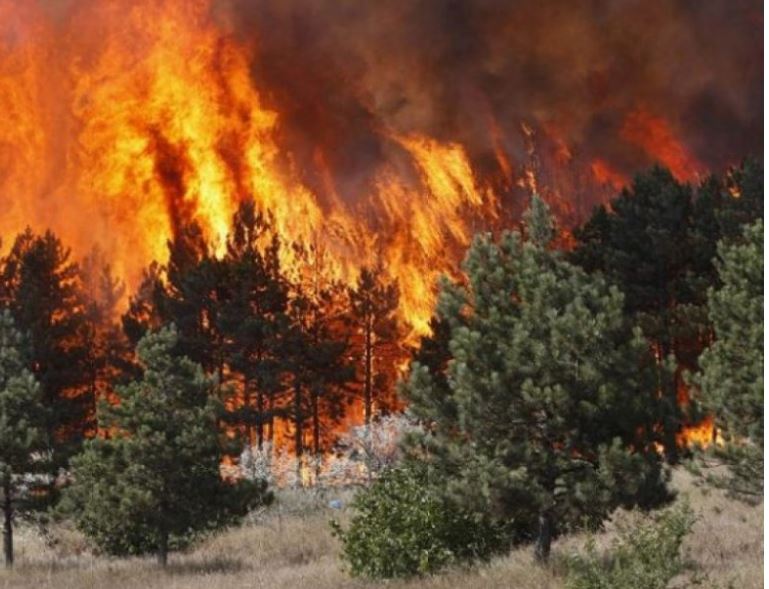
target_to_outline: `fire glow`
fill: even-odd
[[[214,248],[222,249],[232,215],[241,201],[252,198],[260,210],[271,214],[282,239],[320,245],[330,258],[333,277],[352,285],[362,265],[382,264],[401,289],[400,318],[412,336],[428,333],[437,276],[452,269],[475,231],[514,225],[530,191],[539,190],[565,225],[584,219],[593,204],[607,199],[639,168],[657,159],[682,180],[694,180],[719,158],[703,161],[689,149],[675,116],[624,95],[610,97],[605,87],[613,66],[590,71],[578,67],[591,107],[575,113],[548,95],[519,117],[498,108],[500,100],[478,83],[468,89],[481,132],[459,131],[447,114],[444,125],[427,124],[417,116],[438,92],[421,84],[422,61],[411,79],[400,63],[382,55],[335,78],[339,58],[330,59],[327,69],[319,50],[314,71],[282,71],[294,59],[305,64],[308,55],[286,54],[275,40],[250,33],[241,22],[256,18],[237,0],[86,0],[82,1],[0,0],[0,231],[6,248],[12,236],[30,224],[34,230],[52,229],[81,257],[97,246],[108,255],[114,271],[134,287],[150,260],[166,261],[168,241],[185,222],[197,221]],[[304,76],[346,84],[338,102],[354,97],[352,106],[335,112],[333,97],[299,98],[312,91],[299,83]],[[588,135],[601,108],[612,115],[610,147],[621,146],[622,157],[613,158]],[[305,6],[299,1],[266,7],[265,22],[286,23]],[[400,1],[397,7],[380,19],[395,26],[409,14]],[[536,57],[569,63],[556,47],[537,48]],[[590,37],[590,31],[568,30],[557,20],[549,24],[551,34],[573,35]],[[513,11],[495,30],[500,36],[522,24]],[[396,86],[412,101],[402,109],[389,94]],[[315,134],[309,139],[297,131],[298,122],[306,121]],[[589,46],[580,59],[597,60],[598,48]],[[352,128],[344,142],[327,130]],[[284,265],[292,267],[291,248],[284,248]],[[532,18],[532,31],[548,26]],[[489,48],[503,41],[502,36],[487,40]],[[672,1],[664,4],[677,19]]]

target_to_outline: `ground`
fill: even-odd
[[[332,490],[324,494],[297,491],[280,494],[278,503],[239,528],[226,531],[208,540],[189,553],[173,555],[167,571],[160,571],[152,559],[111,559],[91,555],[82,537],[65,526],[56,528],[48,542],[34,528],[24,527],[17,534],[17,566],[12,572],[0,572],[0,589],[34,588],[39,589],[210,589],[214,588],[333,589],[378,587],[385,584],[352,579],[341,569],[337,542],[331,535],[327,521],[345,514],[326,507],[328,501],[338,497]],[[682,497],[686,495],[699,518],[685,546],[704,587],[751,589],[763,587],[763,505],[749,506],[724,497],[721,492],[699,488],[688,473],[677,471],[673,482]],[[534,564],[530,548],[522,548],[484,565],[464,570],[453,570],[427,579],[386,583],[388,589],[426,588],[433,589],[497,589],[516,587],[536,589],[561,589],[564,583],[556,568],[544,569]],[[558,541],[554,547],[555,559],[582,546],[585,538],[573,536]],[[611,523],[600,539],[603,543],[613,537]],[[675,587],[687,586],[687,581],[681,578]],[[627,517],[620,513],[615,519]]]

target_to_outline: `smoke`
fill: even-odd
[[[556,135],[576,153],[603,160],[626,175],[650,164],[655,155],[622,137],[626,118],[640,109],[666,122],[702,167],[715,170],[762,150],[763,7],[759,0],[588,0],[580,2],[561,0],[390,0],[386,2],[340,2],[336,0],[233,0],[234,14],[231,21],[238,34],[258,47],[252,74],[260,88],[267,88],[267,97],[281,113],[284,142],[308,169],[313,169],[321,152],[336,178],[355,178],[348,191],[355,192],[373,165],[393,156],[389,133],[418,133],[465,144],[477,166],[492,165],[494,146],[491,125],[499,126],[503,150],[518,164],[526,159],[526,140],[520,130],[521,122]]]
[[[343,0],[0,0],[0,231],[7,244],[27,223],[37,230],[52,228],[81,256],[97,243],[115,263],[115,270],[133,284],[149,260],[165,260],[167,240],[193,219],[212,243],[221,248],[238,201],[249,198],[273,214],[286,241],[324,239],[340,278],[354,281],[358,267],[376,254],[408,290],[406,314],[416,326],[429,317],[434,276],[452,265],[474,231],[514,222],[534,189],[544,196],[565,226],[584,220],[594,203],[607,199],[635,172],[659,160],[689,182],[763,150],[763,8],[759,0],[395,0],[372,2]]]

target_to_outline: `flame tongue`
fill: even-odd
[[[529,191],[540,190],[564,222],[576,222],[596,202],[625,181],[629,169],[572,148],[589,113],[556,112],[550,96],[532,94],[542,100],[525,123],[503,113],[493,92],[478,82],[459,83],[480,107],[468,115],[479,122],[464,129],[447,115],[448,125],[414,123],[422,110],[431,111],[426,120],[441,120],[426,84],[428,56],[415,56],[414,76],[403,75],[402,58],[379,55],[369,64],[370,48],[358,48],[360,60],[369,65],[357,81],[349,71],[324,77],[322,57],[311,63],[319,71],[286,72],[288,63],[306,66],[307,50],[296,46],[297,58],[278,42],[235,33],[234,10],[248,12],[237,0],[90,0],[57,2],[0,0],[0,175],[0,230],[5,244],[28,223],[37,231],[50,227],[81,256],[97,243],[132,287],[150,260],[165,261],[167,242],[184,223],[197,222],[216,251],[222,250],[231,216],[242,199],[253,199],[261,210],[270,212],[284,241],[322,242],[333,276],[352,283],[362,264],[381,263],[401,285],[401,318],[416,334],[425,333],[434,300],[434,282],[440,272],[450,271],[473,232],[494,225],[503,210],[511,222],[520,213]],[[657,109],[634,108],[613,132],[647,159],[661,159],[679,178],[692,179],[702,168]],[[348,113],[333,101],[352,101],[365,122],[343,120]],[[305,76],[320,86],[317,104],[306,98]],[[365,126],[366,140],[335,137],[329,129],[352,135]],[[392,93],[413,98],[407,108],[390,97],[390,88],[399,85]],[[265,11],[282,23],[291,7]],[[360,145],[374,145],[372,154],[348,154]],[[296,132],[298,119],[318,136]],[[610,107],[622,116],[627,100]],[[296,264],[285,247],[285,265]],[[494,67],[508,67],[506,53]],[[445,104],[446,112],[455,113],[458,104]],[[341,144],[346,157],[333,152]],[[276,89],[276,78],[289,90]],[[328,80],[350,86],[335,88]],[[383,40],[374,34],[371,46]]]
[[[467,242],[470,234],[463,216],[468,209],[487,206],[494,196],[480,193],[463,147],[415,135],[385,138],[406,153],[411,179],[389,164],[375,172],[368,212],[354,211],[330,189],[324,203],[306,185],[290,159],[278,148],[279,114],[264,106],[249,69],[253,50],[234,39],[211,16],[210,2],[91,2],[71,16],[73,24],[64,32],[54,30],[39,7],[25,8],[12,0],[0,0],[0,90],[0,103],[9,117],[0,127],[0,181],[5,209],[0,228],[7,235],[30,223],[39,227],[50,225],[82,254],[96,241],[108,251],[117,271],[133,282],[148,261],[166,259],[166,243],[181,224],[195,220],[215,247],[222,248],[230,220],[239,200],[249,198],[274,216],[277,229],[285,239],[314,243],[320,237],[333,259],[332,270],[341,279],[353,281],[360,265],[380,256],[391,274],[405,285],[402,316],[418,332],[425,332],[432,300],[432,281],[447,264],[448,244]],[[45,92],[50,83],[56,83],[55,92]],[[52,212],[45,202],[59,204]],[[68,35],[75,30],[83,39]],[[327,187],[334,184],[327,173]]]

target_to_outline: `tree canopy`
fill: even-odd
[[[499,516],[513,522],[523,536],[536,536],[538,557],[547,558],[552,536],[585,519],[598,523],[618,504],[647,506],[666,498],[665,477],[655,445],[661,441],[655,427],[667,409],[657,394],[655,363],[639,330],[633,330],[623,313],[623,294],[600,277],[589,275],[548,247],[555,232],[544,202],[535,197],[527,215],[526,240],[517,232],[505,232],[497,242],[488,235],[477,235],[464,262],[465,281],[443,281],[438,309],[440,319],[448,323],[450,334],[446,388],[426,366],[414,364],[403,392],[410,404],[410,410],[426,423],[430,432],[418,440],[417,448],[444,473],[460,502],[486,500]]]
[[[99,548],[111,554],[130,554],[157,553],[160,564],[165,564],[169,550],[183,547],[202,533],[233,521],[266,498],[264,484],[245,481],[224,481],[220,473],[220,464],[227,439],[218,425],[223,411],[213,379],[204,375],[201,367],[185,357],[172,353],[179,339],[174,327],[147,334],[138,344],[137,355],[144,371],[141,379],[118,389],[119,403],[114,405],[104,401],[99,406],[100,435],[86,442],[83,453],[72,460],[73,483],[66,491],[66,506],[71,510],[79,527]]]
[[[715,448],[716,453],[732,467],[732,476],[723,482],[735,494],[759,498],[763,490],[763,415],[764,411],[763,348],[763,221],[759,221],[744,227],[742,238],[733,242],[725,241],[719,244],[717,266],[721,288],[711,288],[708,294],[709,317],[713,323],[716,339],[700,358],[701,371],[694,375],[693,382],[700,392],[702,402],[713,414],[726,444],[723,449]]]

